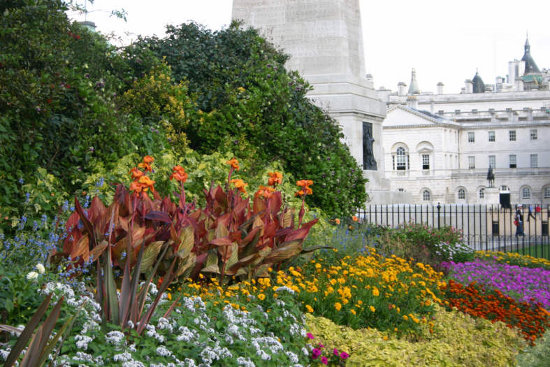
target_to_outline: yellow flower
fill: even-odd
[[[408,316],[407,315],[403,315],[403,318],[406,322],[408,320]]]
[[[342,305],[338,302],[337,301],[334,305],[335,309],[338,311],[340,311],[342,307]]]
[[[304,306],[306,307],[307,312],[312,313],[313,313],[314,309],[313,311],[313,308],[309,305]]]
[[[374,287],[372,291],[372,292],[375,297],[379,296],[379,291],[377,287]]]
[[[376,311],[375,307],[371,305],[370,307],[369,305],[369,308],[371,312],[375,312]]]
[[[257,298],[263,301],[263,299],[264,301],[266,297],[264,293],[263,295],[262,293],[260,294],[256,297],[259,297]]]
[[[353,309],[351,309],[350,312],[354,315],[356,315],[356,311]]]

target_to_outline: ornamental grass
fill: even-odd
[[[456,308],[461,311],[476,317],[487,319],[493,322],[500,321],[504,322],[511,328],[517,328],[528,342],[533,346],[536,339],[542,336],[545,332],[546,328],[550,327],[550,313],[539,304],[532,304],[524,302],[519,302],[497,290],[488,288],[477,283],[473,282],[466,286],[450,279],[448,284],[442,287],[445,299],[444,304],[449,308]]]

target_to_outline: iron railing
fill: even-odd
[[[462,232],[464,243],[468,244],[473,250],[515,251],[537,257],[550,258],[549,219],[550,204],[523,205],[522,212],[524,219],[524,236],[516,236],[516,228],[514,224],[515,208],[505,208],[500,205],[466,204],[441,204],[399,204],[369,205],[357,213],[362,221],[373,224],[392,227],[397,227],[409,223],[425,224],[434,228],[441,228],[445,226],[452,226]]]

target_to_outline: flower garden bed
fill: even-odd
[[[528,257],[498,253],[469,254],[456,239],[456,232],[442,230],[438,238],[450,238],[449,242],[425,243],[427,227],[410,225],[403,229],[373,229],[358,222],[357,218],[327,220],[322,218],[310,219],[303,201],[293,208],[285,205],[277,188],[283,178],[277,171],[269,174],[269,182],[248,199],[244,180],[232,177],[240,167],[235,159],[228,162],[230,171],[225,188],[213,187],[207,191],[204,208],[186,201],[184,187],[188,173],[177,165],[171,174],[181,192],[172,198],[162,198],[154,190],[155,182],[149,177],[154,159],[147,157],[131,173],[134,180],[129,191],[119,186],[108,208],[96,198],[86,207],[77,202],[62,231],[55,232],[45,221],[29,232],[0,238],[1,271],[0,280],[1,323],[0,358],[8,365],[32,366],[51,361],[54,366],[300,366],[313,365],[350,366],[541,366],[548,362],[550,314],[549,263]],[[313,193],[311,180],[300,180],[297,197],[302,198]],[[418,253],[416,243],[422,243],[422,264],[406,254]],[[304,247],[305,238],[312,229],[316,243]],[[388,255],[394,240],[401,256]],[[473,260],[460,263],[451,262],[459,258]],[[47,237],[40,230],[51,231]]]

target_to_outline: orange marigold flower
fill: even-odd
[[[255,194],[254,197],[257,197],[262,196],[265,198],[270,198],[275,190],[273,187],[267,186],[263,186],[261,185],[258,190]]]
[[[173,168],[173,172],[171,176],[170,175],[170,180],[175,179],[178,181],[182,182],[180,183],[185,183],[188,177],[188,175],[185,171],[184,168],[178,165],[174,167]]]
[[[279,184],[282,184],[282,177],[283,177],[282,173],[276,171],[274,172],[269,172],[268,174],[269,178],[268,183],[269,186],[275,186]]]
[[[136,167],[135,167],[131,169],[129,173],[131,174],[132,178],[133,179],[135,180],[144,175],[144,173]]]
[[[226,162],[228,164],[234,169],[238,171],[239,169],[239,163],[237,159],[235,158],[232,159]]]
[[[234,186],[236,188],[241,192],[245,194],[246,194],[246,186],[249,184],[245,183],[242,179],[232,179],[231,182]]]

